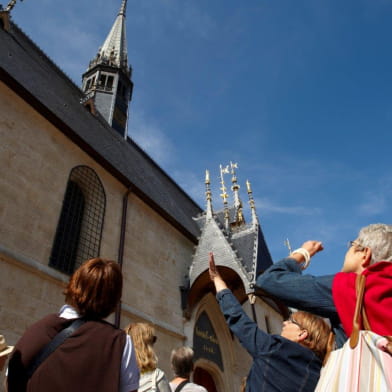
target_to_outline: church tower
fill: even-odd
[[[114,23],[103,45],[99,50],[95,58],[90,62],[87,70],[83,75],[83,83],[82,88],[85,94],[84,104],[90,104],[90,108],[97,109],[110,125],[126,139],[127,135],[128,105],[132,98],[133,84],[131,79],[132,73],[132,67],[128,67],[125,20],[127,0],[122,0],[120,10]]]

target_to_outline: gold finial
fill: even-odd
[[[288,248],[289,252],[289,256],[292,252],[292,250],[291,245],[288,238],[284,241],[284,245]]]
[[[227,204],[228,194],[226,193],[226,189],[224,181],[224,174],[229,174],[229,167],[228,165],[224,167],[221,164],[220,166],[220,170],[221,188],[222,194],[220,195],[222,198],[224,202],[224,204]]]
[[[253,197],[251,188],[251,184],[250,184],[249,180],[246,180],[247,191],[249,199],[249,203],[252,209],[252,211],[255,207],[255,205]]]
[[[205,184],[210,184],[210,179],[209,170],[206,170],[205,173]]]
[[[251,184],[248,179],[247,181],[246,179],[247,193],[250,194],[252,193],[251,187]]]

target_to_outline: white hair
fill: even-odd
[[[382,224],[372,224],[361,229],[358,236],[357,242],[361,245],[365,247],[369,247],[372,251],[372,255],[371,264],[381,261],[387,261],[392,262],[392,225]]]

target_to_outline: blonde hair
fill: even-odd
[[[311,350],[325,363],[330,353],[334,347],[334,335],[328,323],[322,318],[307,312],[302,311],[298,311],[292,314],[291,318],[308,332],[308,337],[299,343]]]
[[[158,360],[153,348],[153,344],[154,344],[156,340],[155,331],[154,327],[148,323],[131,323],[124,329],[127,334],[131,336],[135,351],[137,361],[140,372],[142,373],[155,370],[156,369]]]

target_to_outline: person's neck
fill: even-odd
[[[177,376],[172,380],[172,384],[173,383],[177,385],[184,381],[189,381],[189,377],[185,378]]]

